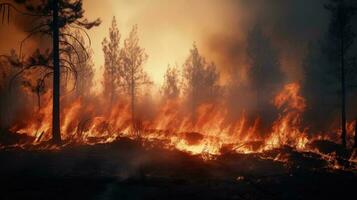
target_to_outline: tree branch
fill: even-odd
[[[27,16],[40,17],[51,17],[51,15],[46,15],[40,14],[42,15],[38,14],[28,13],[20,10],[10,3],[0,3],[0,6],[5,8],[8,7],[9,11],[11,7],[13,9],[20,14]]]

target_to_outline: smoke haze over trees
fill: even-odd
[[[191,108],[192,120],[195,121],[195,114],[197,107],[201,104],[205,102],[214,102],[219,96],[220,89],[218,85],[219,75],[217,71],[214,63],[207,62],[205,58],[199,53],[197,46],[194,43],[190,53],[183,67],[183,82],[184,86],[183,88],[187,98],[188,103],[191,104]]]

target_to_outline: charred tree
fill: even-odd
[[[32,29],[30,30],[28,35],[21,41],[19,57],[15,58],[8,56],[9,64],[15,59],[19,61],[20,70],[13,76],[12,80],[16,79],[25,72],[33,70],[37,70],[41,71],[40,81],[44,83],[48,77],[53,76],[52,82],[53,92],[52,129],[52,139],[55,143],[59,143],[61,140],[60,125],[60,85],[61,87],[60,76],[62,72],[72,72],[75,77],[77,76],[76,70],[73,62],[70,61],[71,53],[70,49],[76,51],[70,41],[71,40],[76,42],[85,50],[83,46],[70,31],[73,29],[80,30],[85,32],[85,29],[89,29],[100,24],[100,20],[89,21],[83,17],[84,11],[82,5],[82,0],[77,0],[73,1],[69,0],[48,0],[46,1],[15,1],[15,3],[23,6],[26,10],[22,11],[10,3],[0,3],[0,6],[8,8],[8,14],[11,8],[12,9],[24,16],[35,18]],[[22,54],[23,44],[35,35],[38,35],[48,37],[52,44],[51,53],[47,49],[44,54],[38,49],[36,50],[37,54],[29,56],[25,59],[22,58],[26,57]],[[7,18],[9,22],[9,14]]]
[[[303,61],[304,76],[303,89],[303,95],[306,99],[308,105],[304,114],[305,121],[309,123],[310,128],[315,132],[319,132],[320,131],[325,132],[329,130],[328,122],[334,121],[336,116],[336,105],[339,99],[336,96],[336,92],[340,86],[336,82],[336,76],[330,72],[335,71],[335,65],[328,59],[331,57],[326,49],[334,45],[329,40],[323,39],[316,41],[311,41],[307,49],[307,52]]]
[[[355,120],[354,135],[354,148],[357,148],[357,117]]]
[[[53,9],[52,14],[53,12],[52,31],[53,53],[53,97],[52,118],[52,138],[55,143],[60,143],[61,141],[60,126],[60,73],[59,52],[59,22],[58,15],[59,9],[58,0],[53,0],[52,7]]]
[[[354,41],[355,34],[352,28],[352,17],[356,14],[357,8],[351,5],[344,0],[330,0],[332,1],[324,6],[330,13],[331,17],[329,27],[329,35],[331,39],[335,44],[336,48],[331,50],[334,52],[334,58],[338,64],[339,71],[340,93],[340,97],[341,105],[340,103],[341,121],[341,142],[343,146],[346,146],[346,93],[347,95],[346,86],[346,69],[349,64],[348,60],[349,52]]]

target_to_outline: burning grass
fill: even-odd
[[[62,114],[62,133],[65,140],[62,145],[56,146],[46,141],[50,139],[51,104],[49,103],[42,109],[38,110],[33,116],[13,125],[5,135],[3,134],[1,141],[3,148],[14,147],[20,147],[26,149],[61,149],[69,146],[82,144],[91,145],[111,143],[123,138],[127,138],[139,141],[143,146],[152,148],[158,146],[171,150],[175,149],[193,155],[197,155],[206,160],[211,160],[227,153],[252,154],[259,154],[265,158],[288,163],[285,153],[281,152],[274,155],[264,156],[268,152],[287,147],[294,151],[313,155],[325,160],[330,168],[339,169],[356,169],[356,154],[343,149],[332,142],[338,135],[334,136],[323,134],[308,134],[308,128],[302,128],[302,114],[306,108],[305,100],[300,94],[300,86],[296,82],[286,85],[275,97],[272,102],[280,112],[277,119],[272,123],[269,134],[262,134],[258,127],[260,122],[259,117],[251,124],[244,114],[237,120],[228,120],[226,116],[228,110],[218,104],[202,104],[196,111],[195,120],[183,110],[179,109],[182,102],[176,101],[166,101],[160,106],[155,115],[134,121],[131,119],[130,104],[119,104],[115,106],[107,107],[105,102],[100,100],[93,102],[81,98],[77,98],[70,102],[65,102]],[[103,104],[99,111],[95,105]],[[323,147],[327,145],[331,150],[327,151]],[[352,135],[353,128],[349,131]]]

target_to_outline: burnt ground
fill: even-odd
[[[357,176],[354,170],[340,170],[329,167],[330,163],[313,153],[301,153],[287,147],[259,154],[240,154],[228,152],[211,160],[205,161],[199,156],[192,156],[182,152],[157,148],[145,148],[137,142],[127,139],[123,139],[109,144],[85,145],[69,145],[60,150],[26,150],[10,147],[3,147],[0,151],[0,199],[4,200],[11,199],[118,199],[155,199],[159,200],[172,199],[241,199],[245,200],[252,199],[340,199],[344,198],[353,199],[357,192]],[[339,146],[330,143],[321,142],[316,144],[323,151],[331,151]],[[337,161],[347,168],[352,168],[346,160],[342,158]],[[288,162],[274,161],[275,156]],[[341,151],[340,155],[349,153]]]

